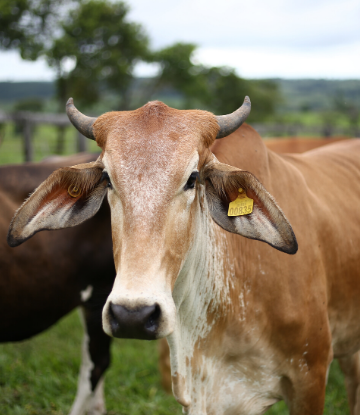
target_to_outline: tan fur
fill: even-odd
[[[185,124],[188,124],[195,134],[199,132],[202,136],[205,146],[209,147],[214,141],[218,132],[219,128],[215,118],[212,114],[205,111],[195,110],[182,111],[171,108],[159,101],[153,101],[134,111],[124,112],[112,112],[106,113],[99,117],[94,124],[93,128],[97,143],[102,149],[106,149],[107,136],[113,129],[118,128],[119,132],[123,131],[125,132],[127,128],[135,126],[137,130],[142,130],[150,134],[156,132],[163,127],[165,120],[171,119],[178,127],[174,132],[169,134],[170,139],[177,140],[181,137],[181,133],[190,131]]]

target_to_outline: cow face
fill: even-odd
[[[175,283],[189,256],[196,257],[196,250],[203,249],[207,242],[199,244],[199,235],[206,233],[207,221],[214,221],[227,231],[266,242],[278,249],[288,253],[295,253],[297,248],[296,240],[289,223],[273,199],[256,178],[249,173],[218,162],[209,148],[219,134],[219,120],[212,114],[202,111],[181,111],[170,108],[160,102],[152,102],[135,111],[108,113],[91,122],[91,133],[103,151],[97,163],[57,171],[44,182],[24,204],[15,216],[9,230],[9,243],[15,246],[42,229],[56,229],[76,225],[96,213],[106,193],[111,210],[114,257],[117,274],[113,289],[103,310],[103,328],[109,335],[128,338],[153,339],[169,335],[174,329],[176,312],[172,294]],[[245,216],[228,216],[229,203],[237,198],[239,187],[254,201],[253,212]],[[85,131],[82,124],[78,130]]]
[[[175,310],[171,293],[178,274],[194,237],[194,219],[198,202],[196,189],[199,181],[199,170],[209,152],[207,148],[216,135],[218,127],[212,114],[196,111],[183,112],[171,109],[162,103],[154,102],[130,114],[109,113],[99,118],[93,126],[97,141],[103,150],[102,162],[111,182],[111,187],[108,191],[108,198],[111,209],[114,255],[117,272],[116,282],[103,312],[104,327],[107,333],[127,337],[154,338],[168,335],[173,329]]]

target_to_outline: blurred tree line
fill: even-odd
[[[261,121],[273,114],[280,97],[277,85],[273,81],[257,80],[246,80],[238,76],[233,69],[224,67],[208,67],[194,62],[195,45],[191,44],[178,43],[157,51],[151,50],[148,36],[141,25],[128,20],[129,7],[123,2],[106,0],[0,0],[0,49],[17,49],[24,59],[34,60],[44,57],[56,73],[56,97],[58,101],[58,110],[62,112],[67,98],[72,95],[81,108],[90,108],[100,100],[107,90],[118,97],[115,110],[126,110],[131,109],[159,96],[163,90],[173,89],[181,95],[184,108],[204,108],[219,114],[232,112],[240,106],[245,95],[250,95],[252,105],[251,121]],[[134,66],[140,62],[152,63],[158,65],[158,74],[148,82],[143,84],[140,96],[134,97]]]

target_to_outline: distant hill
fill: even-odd
[[[360,109],[360,80],[342,80],[300,79],[296,80],[270,79],[278,84],[283,98],[280,110],[287,112],[300,111],[315,111],[329,109],[333,107],[334,99],[340,99],[345,102],[354,104]],[[7,105],[14,102],[30,98],[36,98],[48,100],[53,97],[55,90],[53,82],[0,82],[0,102]],[[134,83],[134,88],[141,88],[143,79],[139,79]]]
[[[321,110],[330,109],[333,107],[335,99],[340,99],[345,103],[354,103],[360,110],[360,80],[332,80],[310,79],[284,80],[286,79],[271,79],[278,84],[284,100],[281,106],[283,110],[291,112],[305,110]]]
[[[53,97],[55,90],[53,82],[0,82],[0,101],[5,102],[11,102],[31,98],[35,98],[50,99]]]

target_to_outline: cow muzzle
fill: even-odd
[[[148,340],[153,340],[168,336],[173,332],[175,324],[176,310],[174,302],[170,293],[157,293],[144,291],[139,294],[122,288],[121,290],[115,290],[110,294],[103,310],[103,329],[108,335],[119,338],[128,338]]]
[[[109,321],[111,328],[112,336],[120,338],[128,338],[148,340],[153,340],[157,338],[159,328],[161,319],[161,310],[159,305],[155,304],[135,309],[129,309],[124,306],[111,303],[109,305]]]

